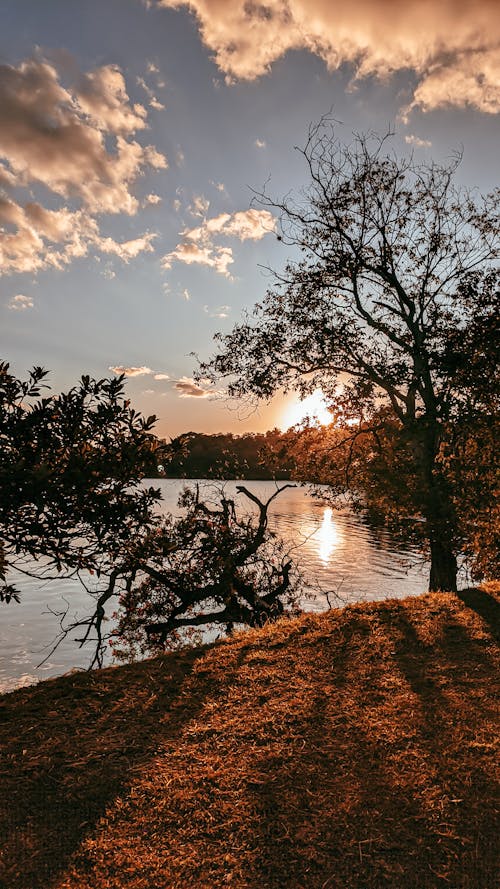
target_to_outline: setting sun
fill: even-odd
[[[313,392],[310,396],[302,400],[295,399],[285,407],[280,425],[281,429],[285,431],[291,427],[303,424],[307,418],[321,425],[327,425],[331,423],[333,418],[331,413],[327,408],[324,395],[319,389]]]

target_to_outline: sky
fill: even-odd
[[[33,365],[46,366],[55,392],[71,387],[83,373],[99,378],[125,372],[128,396],[137,410],[158,415],[157,433],[169,437],[188,431],[241,433],[286,426],[300,417],[296,396],[278,396],[267,406],[229,403],[222,392],[192,380],[197,358],[206,359],[214,352],[213,333],[228,331],[263,296],[270,283],[269,268],[282,268],[290,250],[277,239],[275,216],[252,199],[265,186],[277,199],[308,184],[305,163],[296,147],[305,145],[308,127],[330,111],[338,122],[337,136],[347,143],[355,132],[394,130],[394,148],[401,156],[413,152],[416,161],[447,161],[457,150],[464,152],[458,175],[460,183],[489,192],[498,182],[500,87],[500,20],[498,0],[349,0],[117,0],[0,0],[0,357],[22,378]]]

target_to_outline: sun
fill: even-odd
[[[331,423],[333,419],[331,412],[327,408],[324,395],[319,389],[314,391],[311,395],[302,400],[294,399],[291,403],[287,404],[283,412],[280,427],[285,431],[291,427],[303,424],[307,416],[312,422],[316,421],[320,425],[327,425]]]

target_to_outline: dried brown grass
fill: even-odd
[[[0,698],[4,889],[254,889],[432,889],[495,889],[500,882],[496,867],[498,743],[497,686],[499,586],[458,596],[443,594],[351,607],[321,615],[310,615],[239,635],[230,641],[125,667],[64,677]]]

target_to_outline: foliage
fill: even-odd
[[[455,509],[451,477],[443,456],[463,415],[476,402],[484,381],[475,318],[481,332],[491,324],[493,301],[498,299],[494,264],[498,254],[498,195],[482,198],[453,184],[459,158],[447,166],[415,164],[412,158],[399,159],[387,151],[387,138],[358,137],[346,148],[335,139],[332,122],[326,119],[312,129],[303,152],[311,183],[296,200],[273,201],[263,194],[261,201],[281,213],[281,240],[300,254],[289,261],[251,317],[219,339],[219,353],[199,370],[203,376],[228,377],[230,393],[268,398],[279,389],[295,388],[305,395],[320,387],[329,401],[346,444],[335,449],[333,474],[344,477],[344,489],[371,491],[381,510],[404,521],[419,512],[431,558],[430,589],[456,589],[457,554],[464,542]],[[458,341],[470,342],[479,364],[466,367],[456,360]],[[481,294],[481,314],[473,314],[474,294]],[[376,495],[385,474],[384,496]]]
[[[200,488],[183,490],[179,504],[186,512],[179,518],[167,517],[128,551],[126,560],[110,572],[107,584],[98,597],[93,616],[66,628],[66,634],[79,626],[86,627],[84,642],[95,630],[96,644],[94,659],[100,666],[108,637],[116,656],[125,659],[185,644],[200,627],[216,625],[230,633],[235,625],[260,626],[294,608],[300,577],[286,553],[283,545],[268,528],[268,508],[285,486],[278,489],[263,503],[244,486],[237,486],[237,491],[257,507],[257,513],[246,514],[221,491],[217,503],[211,504],[200,496]],[[106,604],[118,596],[118,607],[114,615],[117,626],[108,634],[103,626]]]
[[[154,507],[161,498],[160,491],[140,485],[144,476],[183,451],[188,436],[181,436],[169,445],[157,441],[152,431],[156,418],[138,415],[123,396],[123,377],[97,381],[84,376],[78,385],[62,395],[45,395],[47,371],[35,367],[25,383],[10,374],[8,364],[0,364],[0,561],[1,599],[20,599],[14,586],[6,581],[9,567],[27,568],[38,576],[77,575],[96,599],[90,615],[66,626],[64,613],[61,617],[61,632],[56,643],[79,627],[83,632],[79,644],[94,643],[93,664],[102,665],[106,639],[106,606],[112,598],[120,597],[114,641],[116,649],[146,652],[176,643],[181,629],[216,623],[230,630],[235,623],[257,625],[282,613],[286,604],[291,606],[298,579],[280,544],[267,529],[268,508],[280,489],[264,504],[244,487],[237,489],[258,507],[258,517],[237,515],[235,503],[222,494],[219,506],[211,507],[197,493],[185,492],[182,503],[186,510],[182,518],[162,517]],[[87,580],[90,572],[104,588],[91,590]]]
[[[154,522],[152,506],[160,497],[158,490],[139,487],[140,481],[159,457],[158,444],[152,433],[155,417],[142,418],[123,397],[123,377],[96,381],[85,375],[77,386],[60,395],[47,394],[47,372],[39,367],[34,368],[27,381],[21,381],[9,372],[9,364],[1,363],[0,369],[0,579],[4,582],[0,596],[7,601],[17,595],[13,586],[5,583],[8,565],[20,557],[37,560],[45,576],[54,571],[98,570],[121,553],[131,540],[135,540]]]
[[[164,475],[173,478],[270,479],[289,479],[292,466],[286,452],[287,437],[276,428],[263,434],[251,433],[236,435],[230,433],[208,434],[190,432],[182,436],[183,447],[178,449],[165,467]]]

